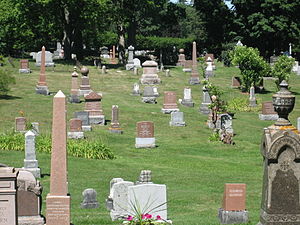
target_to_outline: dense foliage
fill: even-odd
[[[294,59],[286,56],[280,56],[276,62],[275,63],[273,68],[272,66],[272,70],[271,72],[272,76],[278,78],[275,82],[277,86],[278,90],[279,88],[279,84],[284,80],[286,80],[288,82],[290,76],[292,72],[292,68],[294,64]]]
[[[10,90],[9,85],[14,84],[15,82],[15,78],[9,73],[5,70],[1,68],[0,69],[0,96],[2,95],[6,95],[9,90]],[[1,59],[0,62],[1,64]]]

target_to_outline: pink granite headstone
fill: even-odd
[[[21,132],[25,132],[26,130],[26,118],[24,117],[16,117],[15,120],[15,131]]]

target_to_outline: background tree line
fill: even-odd
[[[197,41],[199,52],[212,52],[218,56],[231,45],[228,43],[236,43],[239,39],[246,45],[258,48],[263,56],[267,58],[274,53],[278,54],[288,50],[288,43],[293,43],[293,52],[300,52],[300,0],[232,0],[233,8],[229,9],[223,0],[194,0],[192,5],[183,0],[176,2],[171,2],[167,0],[141,0],[137,1],[131,0],[1,0],[0,5],[0,54],[9,55],[19,55],[23,52],[38,51],[42,45],[54,50],[56,41],[61,41],[64,46],[66,60],[71,58],[71,53],[75,53],[79,59],[97,52],[99,47],[117,45],[122,62],[125,58],[124,51],[130,44],[139,49],[150,49],[158,51],[160,47],[170,52],[182,47],[188,48],[192,40]]]

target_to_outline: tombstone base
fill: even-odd
[[[211,112],[211,108],[210,110],[208,106],[211,104],[209,103],[202,103],[199,109],[199,113],[200,112],[203,114],[208,114]]]
[[[250,100],[249,103],[249,107],[256,107],[257,105],[256,100]]]
[[[135,67],[133,62],[132,64],[130,63],[128,64],[126,64],[126,70],[133,70],[134,66]]]
[[[142,75],[142,78],[140,80],[141,84],[145,85],[149,85],[160,84],[161,82],[160,78],[158,78],[158,75],[152,75],[146,74],[148,75]]]
[[[162,113],[167,114],[171,114],[173,112],[179,112],[179,108],[168,109],[162,108],[161,111]]]
[[[262,120],[272,120],[276,121],[279,117],[278,118],[278,114],[259,114],[259,119]]]
[[[18,225],[44,225],[44,218],[38,215],[36,216],[19,216],[18,219]]]
[[[136,138],[135,141],[135,147],[138,148],[155,148],[156,146],[155,142],[155,138]]]
[[[81,203],[80,206],[82,209],[92,209],[99,208],[99,202],[92,202],[90,203]]]
[[[156,97],[142,97],[142,102],[147,103],[154,104],[158,103],[156,101]]]
[[[194,107],[194,102],[190,101],[192,100],[187,100],[183,99],[181,103],[183,105],[189,107]]]
[[[45,65],[45,67],[55,67],[55,63],[46,62]],[[41,65],[41,63],[35,63],[36,68],[37,67],[40,67]]]
[[[19,73],[31,73],[31,70],[29,69],[19,69]]]
[[[71,95],[69,98],[69,102],[72,103],[81,103],[80,98],[78,95]]]
[[[105,117],[104,115],[100,115],[98,116],[89,116],[90,125],[91,124],[101,125],[104,126],[105,124]]]
[[[200,84],[200,80],[199,77],[191,77],[189,81],[190,86],[191,85],[195,85]]]
[[[132,96],[140,96],[140,93],[136,92],[131,93]]]
[[[32,173],[35,178],[41,178],[41,175],[40,168],[34,168],[22,167],[22,170],[24,170]],[[25,161],[24,159],[25,167],[26,165]]]
[[[174,122],[170,121],[169,124],[171,126],[181,127],[186,126],[186,123],[184,122]]]
[[[87,95],[91,92],[93,91],[90,89],[84,90],[80,89],[79,92],[79,96],[82,96]]]
[[[241,211],[225,211],[224,209],[220,208],[219,207],[218,216],[221,224],[234,224],[247,223],[248,221],[248,211],[245,210]]]
[[[36,88],[36,94],[49,95],[49,91],[48,86],[41,86],[37,85]]]
[[[70,225],[70,210],[71,212],[70,203],[71,199],[70,196],[57,196],[49,194],[48,194],[46,198],[46,217],[47,225]]]
[[[221,122],[219,118],[216,122],[216,124],[213,123],[212,120],[208,120],[207,123],[208,127],[211,129],[221,129]]]
[[[207,78],[215,76],[214,75],[213,71],[205,71],[205,77]]]
[[[192,69],[190,68],[183,68],[183,70],[181,71],[186,72],[192,72]]]
[[[82,126],[82,131],[92,131],[92,127],[89,125],[84,125],[86,126]]]
[[[120,128],[109,128],[109,132],[112,133],[123,134],[123,130]]]
[[[84,139],[84,132],[68,132],[68,138],[71,139]]]

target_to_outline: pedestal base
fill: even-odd
[[[209,114],[211,112],[211,108],[210,110],[209,107],[210,103],[202,103],[199,109],[199,113],[200,112],[204,114]]]
[[[38,179],[39,178],[41,178],[41,175],[40,168],[34,168],[22,167],[22,170],[24,170],[32,173],[34,177]]]
[[[141,84],[146,85],[151,85],[160,84],[161,82],[160,78],[158,78],[158,75],[153,76],[153,75],[150,76],[148,75],[144,76],[143,75],[141,79],[140,80]]]
[[[191,85],[195,85],[200,84],[200,80],[199,77],[191,77],[189,81],[190,86]]]
[[[183,99],[181,103],[183,105],[189,107],[194,107],[194,102],[190,101],[192,100],[187,100]]]
[[[39,216],[19,216],[18,219],[18,225],[44,225],[44,218],[38,215]]]
[[[174,122],[170,121],[169,124],[170,126],[174,126],[181,127],[186,126],[186,123],[184,122]]]
[[[95,124],[104,126],[105,124],[105,117],[104,115],[100,115],[98,116],[89,116],[89,120],[90,124]]]
[[[93,202],[89,203],[81,203],[80,207],[83,209],[92,209],[99,208],[99,203],[97,202]]]
[[[130,63],[128,64],[126,64],[126,70],[133,70],[134,66],[135,67],[133,62],[132,64]]]
[[[84,90],[80,89],[79,92],[79,96],[82,96],[87,95],[91,92],[93,91],[91,89],[87,90]]]
[[[156,101],[156,97],[142,97],[142,102],[147,103],[154,104],[158,103]]]
[[[120,128],[111,128],[110,126],[109,131],[111,133],[123,134],[123,130]]]
[[[218,216],[221,224],[234,224],[247,223],[248,221],[248,211],[225,211],[224,209],[220,208],[218,212]]]
[[[69,98],[69,102],[72,103],[80,103],[80,99],[79,95],[71,95]]]
[[[46,217],[47,225],[70,225],[70,196],[56,196],[48,194],[46,198]]]
[[[168,109],[162,108],[161,111],[162,112],[165,114],[171,114],[173,112],[179,112],[179,108]]]
[[[249,107],[256,107],[257,105],[256,100],[250,100],[249,103]]]
[[[205,77],[207,78],[215,76],[214,75],[213,71],[205,71]]]
[[[82,126],[82,131],[92,131],[92,127],[89,125],[84,125],[86,126]]]
[[[259,119],[262,120],[272,120],[276,121],[279,117],[278,114],[259,114]]]
[[[156,146],[155,142],[155,138],[136,138],[135,141],[135,147],[138,148],[155,148]]]
[[[183,68],[183,72],[192,72],[192,69],[190,68]]]
[[[84,132],[68,132],[68,138],[71,139],[84,139]]]
[[[45,67],[55,67],[55,63],[53,62],[46,62],[45,65]],[[40,67],[41,65],[41,63],[35,63],[36,68],[37,67]]]
[[[31,73],[31,70],[29,69],[19,69],[19,73]]]
[[[36,88],[36,94],[49,95],[49,91],[48,86],[41,86],[37,85]]]

